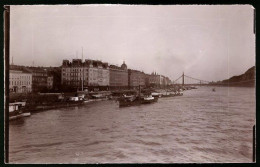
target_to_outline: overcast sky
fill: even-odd
[[[156,72],[167,76],[174,80],[180,76],[184,71],[187,75],[209,81],[223,80],[234,75],[240,75],[255,64],[255,36],[253,32],[253,7],[249,5],[218,5],[195,5],[191,6],[171,5],[167,6],[133,5],[78,5],[74,6],[66,5],[56,6],[11,6],[10,33],[10,52],[15,64],[22,65],[32,65],[34,60],[34,66],[60,66],[63,59],[81,58],[82,54],[82,46],[84,59],[91,59],[100,60],[113,64],[121,65],[124,59],[129,68],[140,70],[147,73]]]

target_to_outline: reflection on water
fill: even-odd
[[[10,124],[10,132],[9,155],[11,163],[163,163],[208,162],[252,162],[252,128],[255,123],[255,89],[251,88],[223,88],[217,87],[216,92],[212,92],[212,88],[208,87],[201,87],[201,88],[184,92],[184,96],[178,97],[160,98],[157,103],[149,105],[136,106],[124,108],[119,108],[117,103],[113,101],[106,101],[93,103],[78,107],[55,110],[51,110],[35,114],[25,119],[23,123],[14,123]]]
[[[24,119],[16,119],[18,120],[13,120],[9,122],[10,126],[16,126],[20,127],[24,125],[25,121]]]

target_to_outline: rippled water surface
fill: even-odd
[[[225,162],[252,162],[252,128],[255,123],[255,89],[251,88],[237,88],[217,87],[216,92],[212,92],[210,87],[200,87],[200,89],[185,91],[183,96],[179,97],[160,98],[157,103],[149,105],[136,106],[124,108],[119,108],[115,101],[104,101],[87,104],[83,106],[55,110],[51,110],[34,114],[22,121],[11,122],[9,130],[9,158],[11,163],[156,163]]]

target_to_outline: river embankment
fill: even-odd
[[[105,100],[115,100],[124,95],[137,95],[139,91],[139,89],[123,89],[125,90],[103,91],[87,92],[81,91],[75,92],[53,93],[36,93],[10,94],[9,97],[9,103],[18,102],[26,102],[24,109],[27,112],[31,112],[31,113],[44,111],[46,110],[62,108],[67,107],[72,107],[85,104],[88,103],[92,103],[96,101]],[[164,89],[143,89],[142,88],[141,93],[146,94],[151,94],[151,92],[164,92],[168,90]],[[82,99],[80,100],[72,101],[70,98],[72,97],[82,97]]]
[[[71,97],[76,96],[75,92],[71,92],[67,93],[47,93],[43,94],[39,93],[16,94],[10,94],[9,99],[9,103],[18,102],[24,101],[26,104],[23,110],[27,112],[32,112],[30,113],[43,111],[47,110],[60,108],[77,106],[80,105],[85,104],[86,101],[80,100],[82,101],[69,101],[69,97]],[[95,100],[89,100],[89,102],[93,101]]]

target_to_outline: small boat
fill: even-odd
[[[124,93],[123,97],[126,98],[133,98],[135,96],[133,95],[125,95]]]
[[[154,99],[154,97],[150,96],[146,96],[148,97],[144,97],[144,101],[150,101]]]
[[[22,113],[23,117],[26,117],[31,116],[31,113],[29,112],[24,112]]]
[[[13,120],[18,119],[23,117],[22,113],[23,115],[21,108],[21,104],[17,104],[11,103],[9,105],[9,120]]]
[[[100,94],[93,94],[92,97],[95,98],[102,98],[104,97]]]
[[[161,97],[174,97],[175,95],[175,93],[170,92],[166,91],[168,92],[163,93]]]
[[[158,97],[154,97],[150,94],[151,95],[147,95],[145,96],[141,95],[141,87],[139,84],[139,93],[138,95],[134,95],[128,96],[125,95],[118,99],[119,103],[119,107],[125,107],[139,105],[144,104],[148,104],[153,103],[158,101]]]
[[[102,93],[95,93],[97,94],[93,94],[89,95],[92,97],[90,98],[97,99],[108,99],[109,95]]]
[[[70,104],[74,105],[79,104],[83,104],[89,102],[89,99],[77,96],[71,96],[73,97],[69,97],[69,99],[67,101],[67,105],[71,105]]]
[[[144,97],[143,98],[141,101],[141,104],[153,103],[158,101],[158,98],[157,97],[153,97],[151,94],[150,96]]]
[[[162,97],[162,94],[161,93],[153,92],[150,94],[154,97],[158,97],[156,98]]]
[[[120,98],[119,101],[119,107],[123,107],[134,106],[144,104],[148,104],[153,103],[158,101],[158,98],[154,97],[143,97],[137,96],[134,98]]]
[[[79,97],[75,96],[76,97],[69,97],[69,101],[74,101],[72,102],[79,101]]]
[[[23,109],[25,106],[26,102],[17,102],[13,103],[9,103],[9,120],[14,120],[25,117],[29,116],[32,114],[29,112],[24,112]]]
[[[96,100],[90,99],[84,99],[83,102],[86,103],[91,102]]]
[[[212,90],[214,93],[216,91],[214,87]]]
[[[177,91],[175,95],[176,96],[182,96],[183,95],[183,91]]]

